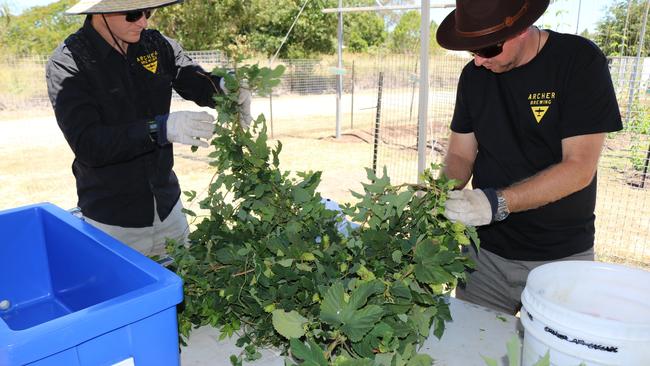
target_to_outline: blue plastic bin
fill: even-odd
[[[52,204],[45,203],[0,212],[0,308],[3,300],[7,300],[11,307],[0,311],[0,366],[26,365],[35,366],[102,366],[119,365],[152,366],[179,365],[176,305],[182,301],[182,282],[179,277],[139,253]]]

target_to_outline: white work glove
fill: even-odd
[[[200,139],[208,139],[212,137],[214,129],[214,119],[208,112],[179,111],[169,114],[163,127],[162,131],[166,131],[166,137],[169,142],[174,142],[194,146],[206,147],[209,146],[207,142]]]
[[[246,80],[242,80],[240,85],[238,97],[238,105],[240,121],[240,126],[245,129],[249,127],[252,120],[251,111],[251,105],[252,93],[251,93]],[[229,90],[225,84],[225,78],[221,78],[219,87],[220,87],[222,91],[226,92]]]
[[[470,190],[467,189],[458,191],[449,191],[448,198],[445,204],[445,209],[444,216],[453,222],[460,222],[466,225],[473,226],[478,226],[490,224],[493,219],[493,208],[486,194],[482,189],[474,189]]]
[[[250,90],[247,86],[241,86],[239,90],[238,102],[239,106],[240,122],[241,127],[245,129],[249,127],[252,120],[251,111],[251,100],[252,96]]]

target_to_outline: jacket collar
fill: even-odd
[[[83,26],[83,31],[87,36],[91,43],[95,48],[98,52],[100,57],[104,59],[107,57],[113,48],[94,28],[91,22],[91,17],[92,16],[88,15],[85,20]],[[101,16],[101,14],[98,14],[94,16]]]

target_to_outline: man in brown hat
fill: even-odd
[[[438,43],[446,49],[471,51],[474,59],[464,67],[460,77],[444,171],[447,176],[458,180],[457,191],[450,192],[445,214],[449,219],[478,227],[481,251],[470,249],[469,254],[477,263],[475,271],[469,273],[466,285],[457,289],[457,297],[512,314],[520,308],[520,296],[530,270],[551,260],[593,260],[597,165],[607,132],[621,130],[622,124],[605,56],[593,43],[578,36],[542,30],[532,25],[546,10],[549,0],[457,0],[455,10],[444,19],[437,32]],[[464,189],[471,177],[473,189]]]
[[[165,253],[165,242],[168,237],[185,243],[189,226],[182,210],[179,184],[173,169],[173,143],[208,147],[207,141],[213,134],[213,117],[207,112],[178,111],[170,113],[172,87],[181,96],[202,106],[214,107],[213,94],[223,92],[220,78],[212,76],[191,60],[177,43],[154,30],[146,29],[148,19],[156,8],[181,2],[176,0],[82,0],[68,10],[68,14],[87,14],[83,27],[66,39],[54,52],[47,65],[46,75],[49,95],[59,125],[75,156],[72,168],[76,179],[78,203],[87,221],[146,255],[161,255]],[[250,93],[242,88],[239,93],[243,125],[250,121]]]

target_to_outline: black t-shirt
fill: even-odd
[[[501,74],[496,74],[471,62],[463,69],[458,86],[456,103],[451,129],[458,133],[474,133],[478,143],[478,152],[473,169],[472,184],[474,188],[504,188],[529,177],[562,160],[562,139],[574,136],[620,130],[622,126],[619,110],[605,57],[595,44],[581,37],[548,31],[549,37],[545,45],[530,63]],[[595,228],[596,177],[587,187],[560,200],[536,209],[511,214],[506,220],[478,228],[481,247],[508,259],[527,260],[555,260],[586,250],[593,247]]]

